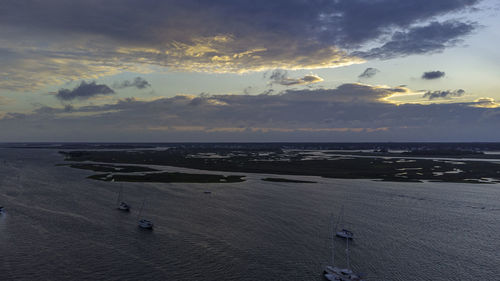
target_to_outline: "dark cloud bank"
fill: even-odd
[[[277,0],[233,1],[217,0],[209,1],[187,0],[114,0],[102,1],[72,0],[20,1],[8,0],[2,2],[0,12],[0,36],[3,40],[0,52],[0,71],[4,70],[11,79],[0,82],[0,88],[18,89],[41,86],[55,76],[70,79],[81,79],[90,73],[103,75],[120,71],[141,71],[141,67],[151,65],[189,71],[226,72],[239,72],[275,69],[308,69],[338,66],[375,58],[385,59],[416,54],[435,53],[456,45],[466,36],[476,29],[477,23],[464,21],[459,16],[460,12],[474,9],[480,0],[379,0],[375,1],[357,0]]]
[[[211,36],[217,28],[219,33],[245,33],[255,35],[263,33],[282,34],[287,38],[309,38],[314,37],[324,43],[351,47],[386,34],[391,29],[397,28],[407,30],[396,34],[392,41],[406,34],[419,39],[435,39],[440,36],[444,36],[444,40],[465,33],[470,25],[456,21],[435,22],[423,27],[411,27],[411,25],[442,15],[474,7],[480,0],[440,0],[437,4],[436,0],[381,0],[377,1],[351,0],[328,1],[324,0],[273,0],[235,1],[215,0],[209,1],[187,0],[109,0],[105,2],[82,0],[54,0],[38,1],[34,0],[12,1],[3,1],[0,13],[0,24],[17,25],[21,27],[38,27],[38,30],[52,30],[99,34],[108,37],[128,41],[151,43],[161,43],[168,39],[181,40],[196,35]]]
[[[10,134],[3,134],[1,140],[6,141],[14,139],[19,141],[33,138],[46,141],[81,141],[91,139],[95,141],[119,141],[125,139],[129,141],[222,141],[428,141],[491,141],[500,137],[498,126],[500,119],[500,108],[488,108],[496,105],[494,101],[486,98],[473,102],[437,104],[405,104],[395,105],[381,100],[392,95],[406,92],[406,88],[383,88],[359,84],[344,84],[334,89],[288,90],[278,94],[246,95],[224,95],[178,96],[148,101],[127,98],[115,104],[66,108],[41,107],[32,114],[9,113],[0,120],[0,128]],[[432,91],[428,99],[437,94]],[[436,93],[441,97],[449,94]]]

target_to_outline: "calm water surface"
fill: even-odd
[[[344,180],[303,177],[320,181],[316,184],[277,183],[260,181],[265,175],[249,174],[247,182],[231,184],[195,184],[123,183],[124,197],[133,207],[130,213],[119,212],[114,208],[121,183],[102,182],[86,179],[93,172],[54,166],[63,160],[54,150],[0,149],[0,204],[6,207],[6,213],[0,216],[0,280],[313,280],[322,280],[321,270],[330,261],[330,213],[338,214],[340,207],[344,204],[346,227],[354,231],[356,237],[351,246],[351,262],[356,271],[364,273],[368,280],[500,280],[500,185],[487,185],[444,183],[398,183],[361,180]],[[138,209],[145,197],[144,217],[155,221],[155,231],[142,231],[137,226]],[[336,261],[341,265],[345,264],[343,240],[336,240]],[[204,190],[211,190],[213,194],[203,194]]]

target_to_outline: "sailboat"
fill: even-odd
[[[118,207],[117,207],[120,211],[124,211],[129,212],[130,210],[130,204],[129,206],[126,202],[122,201],[122,199],[123,185],[120,185],[120,190],[117,198],[117,202],[116,203]],[[114,182],[114,179],[111,181]]]
[[[353,239],[354,234],[353,232],[348,230],[344,228],[343,227],[341,231],[337,231],[336,234],[337,237],[348,239]],[[342,206],[341,211],[339,215],[339,223],[342,222],[343,218],[344,210],[344,206]]]
[[[335,265],[334,261],[335,253],[334,255],[335,244],[335,240],[333,236],[333,232],[334,234],[336,229],[333,225],[332,238],[332,265],[328,265],[324,270],[323,275],[326,280],[335,281],[346,281],[350,280],[363,281],[359,275],[354,273],[350,268],[349,245],[349,239],[346,239],[346,256],[347,268],[340,268]]]
[[[342,229],[341,231],[336,232],[336,236],[339,237],[344,238],[349,240],[350,239],[352,240],[354,235],[353,232],[350,231],[346,229]]]
[[[152,230],[153,228],[153,222],[149,220],[144,219],[140,219],[138,225],[139,227],[144,229],[148,229]],[[138,219],[141,216],[143,208],[145,203],[145,199],[144,199],[139,213],[138,215]]]

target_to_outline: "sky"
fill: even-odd
[[[213,0],[1,0],[0,5],[0,142],[381,142],[414,141],[473,142],[500,141],[500,2],[494,0]]]

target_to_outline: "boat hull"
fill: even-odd
[[[352,240],[354,235],[351,231],[345,230],[340,231],[336,232],[336,236],[341,238],[348,239]]]
[[[139,228],[152,230],[153,228],[153,223],[151,221],[145,220],[140,220],[138,226]]]
[[[122,201],[118,207],[118,208],[120,211],[124,211],[128,212],[130,211],[130,207],[127,203],[123,202]]]
[[[354,273],[349,269],[342,269],[337,267],[331,266],[327,266],[324,271],[323,275],[326,280],[335,281],[347,281],[351,280],[358,281],[363,281],[358,275]]]

